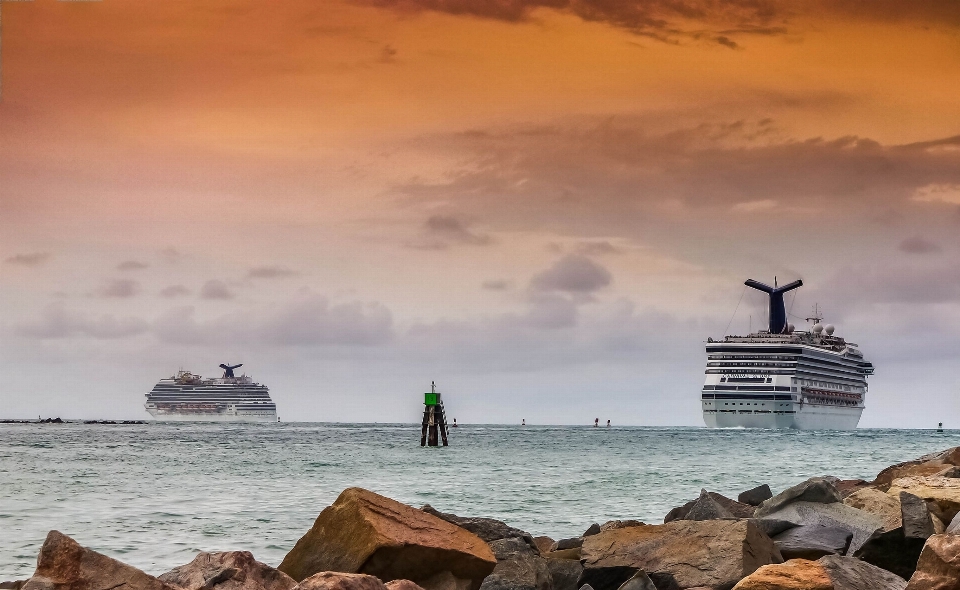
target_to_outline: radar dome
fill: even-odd
[[[825,332],[826,331],[827,335],[833,335],[835,328],[832,324],[829,324],[824,327]]]
[[[824,328],[822,324],[818,323],[816,323],[813,327],[812,329],[814,333],[819,334],[817,335],[821,334]]]

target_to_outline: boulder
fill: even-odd
[[[420,510],[474,533],[487,543],[497,540],[512,537],[518,537],[528,539],[532,546],[537,547],[536,543],[529,533],[509,526],[502,522],[491,518],[473,517],[461,517],[451,513],[441,513],[428,504],[423,506]]]
[[[571,549],[579,548],[583,545],[584,539],[581,537],[577,537],[573,538],[563,539],[557,541],[549,550],[553,552]]]
[[[614,520],[608,521],[602,525],[600,527],[601,532],[616,529],[637,526],[645,526],[646,523],[638,520],[629,519],[627,520]]]
[[[581,550],[584,570],[580,583],[587,583],[598,590],[615,590],[639,570],[645,571],[658,588],[689,588],[700,586],[715,588],[730,588],[740,579],[764,565],[783,561],[773,542],[750,520],[719,520],[697,521],[682,520],[661,525],[652,525],[611,530],[586,538]]]
[[[955,447],[939,452],[926,455],[916,460],[905,462],[888,467],[880,472],[872,484],[885,491],[891,486],[894,480],[906,477],[921,477],[932,476],[942,472],[952,466],[960,466],[960,447]]]
[[[772,519],[748,519],[757,526],[768,536],[772,538],[780,533],[801,525],[789,521]]]
[[[386,583],[385,586],[388,590],[424,590],[423,588],[413,582],[409,580],[393,580]]]
[[[334,572],[327,571],[315,574],[302,581],[296,588],[300,590],[384,590],[387,588],[382,581],[376,577],[371,575]]]
[[[21,586],[21,590],[105,590],[123,586],[123,590],[180,590],[175,587],[143,572],[138,569],[81,546],[75,540],[53,529],[48,534],[38,556],[36,572]]]
[[[523,538],[513,537],[495,540],[489,544],[495,555],[497,563],[491,574],[486,577],[480,586],[481,590],[550,590],[552,584],[550,571],[547,566],[547,560],[541,557],[535,548],[530,547]]]
[[[863,488],[845,497],[843,503],[854,508],[876,515],[881,519],[883,531],[890,531],[901,527],[902,523],[900,502],[899,497],[895,497],[874,488]]]
[[[655,585],[645,572],[639,570],[634,576],[630,578],[621,585],[617,590],[657,590]]]
[[[834,484],[843,499],[855,492],[870,486],[870,483],[861,479],[856,479],[852,480],[840,480],[834,483]]]
[[[950,534],[960,534],[960,512],[949,523],[944,532]]]
[[[542,554],[543,557],[550,559],[573,560],[579,561],[581,551],[580,547],[574,547],[574,548],[552,551]]]
[[[752,506],[735,501],[715,492],[707,492],[707,495],[714,501],[730,513],[734,518],[749,518],[753,516],[755,510]],[[664,517],[664,523],[685,519],[692,508],[700,499],[700,496],[698,498],[687,503],[682,506],[673,509]]]
[[[733,590],[904,590],[906,581],[886,571],[853,558],[830,555],[815,561],[795,559],[782,564],[764,566],[738,583]]]
[[[6,581],[0,582],[0,590],[19,590],[25,584],[27,580],[14,580],[12,581]]]
[[[901,507],[901,517],[904,537],[910,539],[918,539],[925,540],[934,534],[933,518],[924,500],[906,491],[899,493],[899,499]]]
[[[855,552],[878,531],[882,531],[883,523],[878,516],[856,509],[839,502],[825,504],[816,502],[796,501],[775,512],[767,514],[764,518],[784,520],[802,525],[816,525],[843,528],[853,533],[848,553]]]
[[[546,567],[550,574],[552,586],[552,590],[577,590],[578,586],[578,581],[582,574],[583,568],[578,559],[545,559]]]
[[[540,553],[544,553],[548,552],[556,541],[548,536],[538,536],[533,538],[534,544],[537,548]]]
[[[242,551],[213,553],[201,552],[190,563],[176,568],[158,577],[163,582],[189,590],[289,590],[298,584],[291,577],[276,569],[255,560],[250,552]]]
[[[788,489],[765,501],[756,509],[755,516],[762,517],[775,512],[795,502],[817,503],[822,504],[839,503],[842,499],[832,480],[824,477],[816,477],[807,480]]]
[[[925,500],[933,513],[944,522],[950,522],[960,511],[960,479],[936,476],[922,477],[912,477],[895,478],[890,487],[888,493],[895,496],[899,496],[900,492],[907,492]]]
[[[902,527],[891,531],[879,532],[872,537],[855,552],[848,550],[848,554],[893,573],[904,579],[909,579],[914,571],[924,543],[922,539],[908,539],[904,537]]]
[[[926,542],[918,561],[916,569],[907,586],[907,590],[960,590],[960,536],[948,534],[931,536]]]
[[[582,537],[586,537],[591,536],[597,534],[601,531],[599,523],[593,523],[582,535]]]
[[[773,540],[784,559],[793,559],[798,558],[814,560],[827,555],[845,555],[853,534],[844,528],[816,525],[808,525],[792,528],[774,537]]]
[[[758,506],[763,502],[773,497],[770,487],[766,483],[748,490],[738,495],[737,501],[743,504],[754,506]]]
[[[300,581],[319,572],[363,573],[376,576],[382,580],[408,579],[428,590],[436,590],[451,577],[466,590],[478,590],[484,578],[493,571],[497,561],[492,551],[483,540],[472,532],[425,512],[360,488],[349,488],[340,494],[334,504],[323,510],[312,527],[284,558],[278,569]]]
[[[705,489],[701,491],[700,497],[696,500],[687,513],[683,518],[685,520],[692,520],[696,521],[722,519],[732,519],[734,516],[709,495]]]

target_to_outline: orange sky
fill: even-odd
[[[624,312],[639,325],[664,317],[693,336],[657,369],[667,375],[700,364],[699,340],[724,327],[746,276],[802,276],[811,286],[807,299],[832,306],[852,331],[890,340],[874,319],[892,314],[911,326],[936,326],[935,340],[949,346],[960,339],[958,239],[960,220],[960,7],[950,0],[841,2],[559,2],[421,0],[234,2],[58,2],[3,2],[3,95],[0,110],[0,292],[4,341],[0,365],[44,367],[56,358],[66,374],[82,365],[112,371],[109,358],[121,350],[139,369],[107,397],[129,414],[139,411],[126,392],[168,365],[229,354],[260,358],[334,358],[330,368],[351,388],[358,363],[388,375],[403,358],[412,380],[433,363],[477,378],[463,386],[551,368],[543,358],[489,356],[503,325],[522,331],[512,340],[534,348],[559,339],[572,343],[555,357],[587,359],[559,382],[575,382],[597,370],[624,375],[614,388],[642,398],[674,386],[679,400],[698,374],[678,385],[637,385],[630,363],[650,346],[643,332],[617,336],[634,347],[611,352],[606,321]],[[229,346],[204,336],[227,318],[249,316],[266,328],[287,308],[328,318],[322,306],[303,309],[312,296],[360,309],[342,328],[367,330],[365,308],[389,310],[390,332],[360,352],[329,351],[352,340]],[[580,256],[610,272],[613,280],[580,292],[538,292],[532,277]],[[876,383],[875,424],[889,423],[902,409],[896,393],[914,377],[905,368]],[[282,367],[293,404],[319,420],[323,403],[303,397],[305,365],[292,361]],[[437,361],[418,338],[425,330],[436,337],[489,343]],[[697,423],[697,405],[678,401],[644,414],[661,423]],[[192,307],[194,341],[166,341],[163,322]],[[873,350],[891,365],[917,351],[899,338],[903,348]],[[231,297],[204,298],[202,284],[223,280]],[[253,266],[288,270],[269,279],[249,275]],[[491,420],[507,418],[478,402],[476,411]],[[909,285],[914,280],[934,284],[921,298]],[[569,421],[573,410],[553,413],[544,420]],[[125,320],[130,334],[103,330]],[[178,298],[160,295],[176,285],[187,292]],[[144,268],[120,271],[116,265],[133,260]]]

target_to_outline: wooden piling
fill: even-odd
[[[421,432],[421,446],[439,446],[440,441],[442,441],[442,446],[448,446],[448,439],[447,424],[441,396],[435,389],[435,383],[431,381],[431,392],[424,394],[425,399],[424,403],[425,407]]]

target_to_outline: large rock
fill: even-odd
[[[298,583],[283,572],[255,560],[251,552],[241,551],[213,553],[201,552],[190,563],[176,568],[158,577],[162,581],[189,590],[290,590]]]
[[[854,508],[876,515],[881,519],[883,531],[891,531],[902,527],[901,508],[899,498],[873,488],[862,488],[844,498],[843,503]]]
[[[497,563],[491,574],[484,579],[481,586],[481,590],[550,590],[552,583],[552,577],[547,565],[548,560],[541,557],[536,549],[529,546],[524,539],[516,537],[510,537],[494,541],[489,544],[495,555]]]
[[[578,583],[583,571],[583,567],[578,559],[545,559],[545,563],[550,575],[553,590],[578,590]]]
[[[926,455],[915,460],[894,465],[882,470],[874,480],[873,485],[885,490],[897,479],[905,477],[923,477],[935,475],[946,470],[951,466],[960,466],[960,447],[954,447],[943,451]]]
[[[878,516],[859,510],[838,502],[824,504],[817,502],[798,501],[787,505],[776,512],[767,514],[764,518],[789,521],[801,525],[816,525],[843,528],[853,533],[848,553],[855,552],[878,531],[882,531],[883,523]]]
[[[870,486],[870,483],[861,479],[855,479],[851,480],[839,480],[833,483],[843,499],[851,494],[862,489]]]
[[[658,590],[652,581],[646,573],[642,571],[638,571],[635,575],[623,583],[617,590]]]
[[[906,581],[886,571],[853,558],[832,555],[823,557],[816,561],[797,559],[781,564],[764,566],[737,584],[733,590],[904,590]]]
[[[461,517],[451,513],[445,513],[438,511],[428,504],[423,506],[421,510],[473,533],[488,543],[505,538],[516,537],[527,539],[535,548],[538,543],[526,532],[515,528],[495,519],[478,517]]]
[[[773,497],[772,492],[768,484],[763,484],[745,491],[738,495],[737,501],[743,504],[754,506],[758,506],[763,502]]]
[[[721,520],[693,521],[683,520],[660,525],[652,525],[611,530],[587,538],[581,550],[584,570],[580,583],[587,583],[597,590],[615,590],[639,570],[644,570],[659,588],[689,588],[700,586],[715,588],[730,588],[740,579],[764,565],[783,561],[773,542],[750,520]]]
[[[180,590],[175,587],[143,572],[138,569],[81,546],[75,540],[53,529],[48,534],[38,556],[37,567],[33,576],[22,585],[21,590],[106,590],[123,587],[122,590]]]
[[[910,477],[895,479],[890,486],[888,493],[895,496],[899,496],[900,492],[907,492],[921,498],[927,502],[932,512],[943,522],[950,522],[960,511],[960,479],[940,476],[920,477]]]
[[[907,586],[907,590],[960,590],[960,536],[949,534],[931,536],[926,542],[918,561],[916,569]]]
[[[633,519],[629,519],[625,520],[614,520],[608,521],[600,526],[601,532],[616,529],[637,526],[645,526],[646,523]]]
[[[740,503],[715,492],[706,492],[706,495],[717,504],[729,512],[732,517],[739,518],[749,518],[753,516],[755,508],[749,505]],[[703,490],[700,497],[670,511],[664,518],[664,523],[685,519],[694,506],[699,502],[703,496]]]
[[[574,538],[561,539],[555,542],[553,546],[550,549],[551,552],[561,551],[571,549],[580,548],[583,544],[584,539],[581,537],[572,537]]]
[[[733,514],[727,510],[711,497],[704,488],[699,497],[694,503],[683,519],[696,521],[722,519],[730,519],[734,518]]]
[[[960,534],[960,512],[949,523],[944,532],[951,534]]]
[[[532,538],[535,545],[540,553],[544,553],[548,552],[556,541],[548,536],[538,536]]]
[[[918,539],[925,540],[934,534],[933,517],[930,513],[926,501],[910,493],[904,491],[899,493],[899,499],[901,506],[901,515],[904,537],[908,539]]]
[[[844,555],[852,538],[852,533],[844,528],[831,527],[818,525],[809,525],[792,528],[774,537],[773,540],[784,559],[794,559],[798,558],[814,560],[827,555]]]
[[[386,586],[381,580],[374,576],[362,574],[354,574],[338,572],[320,572],[302,581],[297,587],[298,590],[386,590]]]
[[[497,561],[491,550],[481,538],[465,529],[430,514],[360,488],[349,488],[342,493],[333,504],[322,511],[311,528],[285,557],[278,568],[298,581],[324,571],[371,574],[383,580],[408,579],[428,590],[437,590],[447,582],[447,573],[467,590],[478,590],[484,578],[493,571]]]
[[[832,480],[822,477],[815,477],[787,489],[773,497],[765,501],[756,509],[755,517],[763,517],[778,511],[791,504],[797,502],[818,503],[822,504],[839,503],[842,499]]]
[[[904,536],[902,527],[891,531],[879,532],[872,537],[855,552],[848,552],[865,562],[878,566],[899,576],[904,579],[909,579],[913,574],[924,543],[923,539],[908,539]]]

